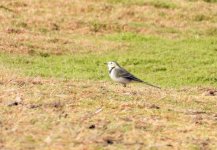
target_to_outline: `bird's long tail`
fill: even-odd
[[[156,88],[161,89],[160,87],[153,85],[138,78],[130,74],[130,76],[128,76],[128,78],[134,81],[141,82],[145,84]]]
[[[147,82],[143,82],[145,81],[141,82],[143,83],[150,86],[160,89],[162,89],[160,87],[153,85]]]

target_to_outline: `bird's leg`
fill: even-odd
[[[131,93],[129,91],[127,87],[126,89],[127,85],[126,83],[123,83],[123,87],[125,88],[122,88],[122,92],[126,95],[131,95]]]

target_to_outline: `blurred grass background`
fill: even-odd
[[[78,80],[108,80],[107,67],[102,64],[107,61],[117,61],[127,69],[142,79],[150,82],[157,83],[162,86],[170,87],[209,85],[216,86],[217,77],[217,63],[216,59],[217,47],[217,5],[215,0],[210,1],[206,0],[196,0],[182,1],[174,0],[170,1],[166,0],[138,0],[134,1],[128,0],[108,0],[98,1],[94,0],[86,1],[75,1],[53,0],[51,4],[49,0],[41,1],[40,0],[34,1],[8,1],[4,0],[0,3],[1,34],[0,45],[1,51],[0,63],[6,67],[17,71],[26,76],[31,76],[54,77]]]

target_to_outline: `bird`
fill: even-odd
[[[116,82],[121,83],[125,88],[127,84],[133,81],[138,82],[140,82],[153,87],[160,89],[160,87],[153,85],[142,80],[138,78],[126,70],[117,63],[118,62],[112,61],[110,61],[104,64],[107,64],[110,78]]]

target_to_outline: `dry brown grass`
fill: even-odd
[[[99,38],[90,37],[86,36],[87,37],[82,37],[82,36],[78,38],[75,36],[65,37],[67,36],[61,36],[55,35],[51,37],[49,36],[45,36],[35,35],[31,33],[19,34],[12,34],[2,33],[1,35],[2,37],[0,41],[0,46],[1,52],[23,54],[35,55],[36,54],[45,53],[57,55],[70,54],[77,53],[75,54],[89,53],[91,52],[100,53],[108,51],[112,49],[122,49],[126,48],[130,45],[126,43],[121,43],[103,40]]]
[[[0,148],[9,150],[16,149],[95,149],[141,149],[145,148],[164,149],[216,149],[217,138],[216,119],[217,121],[216,106],[217,106],[215,92],[211,93],[212,89],[196,88],[192,89],[184,88],[178,91],[170,89],[166,89],[158,90],[141,85],[135,85],[125,88],[110,82],[76,81],[67,81],[54,79],[32,78],[25,78],[6,70],[1,73],[0,94],[0,108],[1,118],[0,123],[1,127]],[[18,103],[11,103],[18,100]]]
[[[100,41],[96,44],[91,40],[94,34],[99,39],[99,35],[118,32],[134,32],[142,34],[160,35],[166,37],[174,38],[187,37],[185,36],[215,35],[217,26],[216,27],[217,17],[217,5],[211,3],[207,3],[203,1],[184,1],[174,0],[166,3],[174,7],[163,7],[154,1],[148,0],[144,1],[144,3],[134,4],[110,3],[108,1],[86,0],[75,0],[71,1],[59,0],[53,0],[52,3],[47,0],[30,1],[23,0],[19,1],[15,0],[11,1],[3,0],[0,3],[0,17],[1,25],[0,29],[1,37],[0,44],[6,46],[0,48],[4,51],[9,52],[22,52],[26,53],[34,51],[47,52],[57,54],[78,52],[80,50],[89,49],[97,50],[96,45],[111,45],[106,49],[113,49],[113,43],[105,44],[106,41]],[[78,45],[75,39],[82,36],[80,35],[89,36],[87,39]]]

